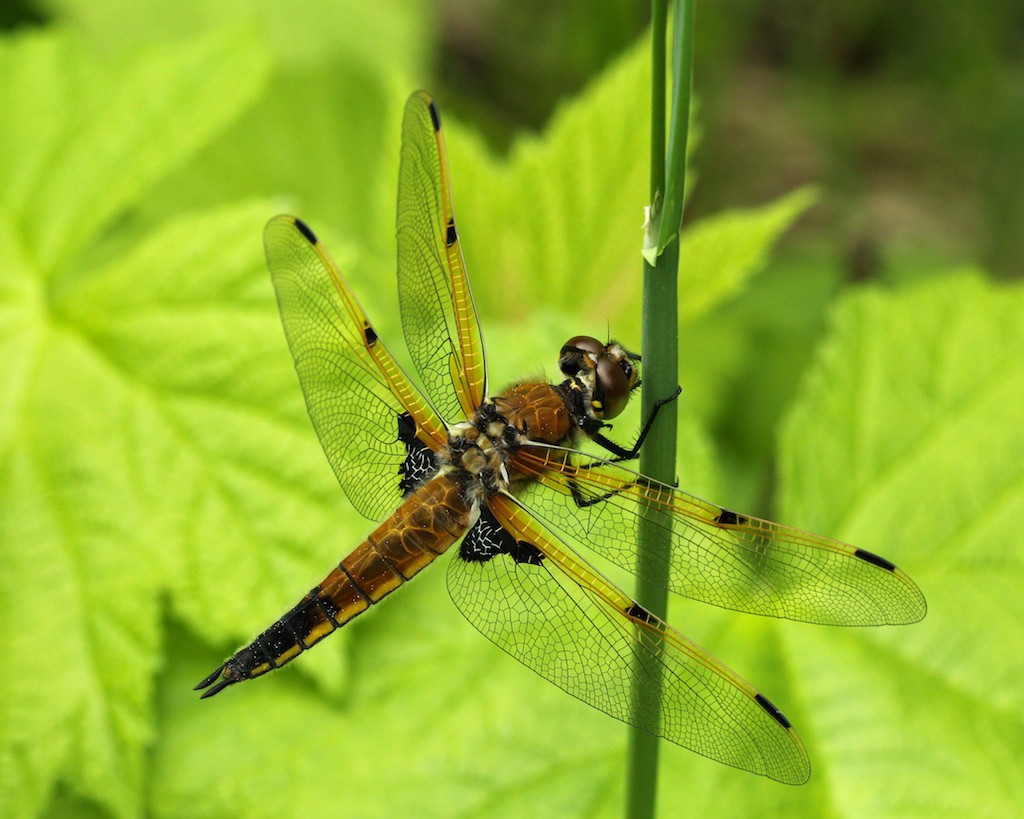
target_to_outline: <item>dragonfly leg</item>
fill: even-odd
[[[578,484],[573,479],[568,479],[567,482],[574,501],[578,507],[583,508],[601,503],[622,491],[625,487],[609,491],[597,496],[586,498],[580,490]]]
[[[644,441],[653,426],[656,417],[660,409],[667,404],[677,399],[681,392],[681,386],[677,386],[675,390],[670,396],[658,400],[654,405],[640,432],[635,444],[629,450],[605,437],[597,428],[592,432],[591,437],[595,442],[613,454],[613,458],[609,459],[612,463],[637,459]],[[601,426],[611,426],[606,423]]]

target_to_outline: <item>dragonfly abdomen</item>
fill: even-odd
[[[447,474],[435,477],[412,492],[397,510],[371,534],[294,607],[195,688],[209,688],[203,696],[211,696],[230,684],[262,675],[285,664],[395,590],[449,548],[469,528],[470,510],[464,498],[461,485],[453,475]]]

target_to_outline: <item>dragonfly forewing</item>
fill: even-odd
[[[403,328],[409,352],[429,398],[447,421],[456,422],[473,415],[486,396],[486,367],[483,342],[454,214],[449,171],[440,116],[430,97],[422,91],[413,94],[406,104],[403,128],[397,211],[398,285]]]
[[[391,512],[404,496],[396,474],[407,458],[410,442],[400,435],[399,418],[408,415],[424,445],[441,446],[448,434],[441,419],[421,397],[387,351],[332,260],[307,225],[291,216],[278,216],[269,222],[264,233],[266,256],[278,300],[282,321],[311,419],[325,453],[347,496],[359,512],[376,522]]]
[[[628,571],[637,572],[637,555],[647,547],[637,537],[640,517],[645,509],[661,511],[649,524],[670,529],[671,550],[649,554],[645,565],[660,568],[670,591],[707,603],[743,612],[822,624],[852,626],[904,624],[918,621],[926,614],[925,598],[911,578],[884,558],[842,542],[728,510],[606,460],[576,452],[570,465],[565,463],[565,451],[537,447],[516,454],[513,465],[536,479],[522,489],[521,500],[547,525],[569,543],[588,548]]]

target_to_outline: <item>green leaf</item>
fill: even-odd
[[[493,306],[505,320],[519,321],[536,305],[573,303],[578,314],[591,320],[589,330],[600,335],[605,323],[611,321],[616,334],[638,333],[643,208],[648,202],[647,127],[649,45],[645,39],[611,66],[588,90],[562,107],[542,135],[517,138],[506,160],[495,162],[477,138],[446,118],[456,206],[468,265],[475,272],[474,291],[485,314]],[[803,188],[762,207],[727,212],[706,219],[683,231],[681,251],[681,320],[688,323],[734,295],[764,265],[769,247],[816,198],[813,188]],[[512,303],[506,297],[507,282],[514,282],[519,297]]]
[[[200,0],[179,0],[171,5],[157,0],[51,0],[47,5],[80,29],[104,51],[130,51],[156,43],[185,39],[224,25],[249,24],[263,36],[278,62],[292,69],[320,67],[342,57],[353,65],[374,66],[378,72],[399,70],[412,76],[422,75],[426,67],[429,47],[435,40],[427,5],[420,0],[393,0],[387,3],[366,3],[359,0],[308,0],[300,4],[281,3],[276,0],[222,0],[215,4]]]
[[[541,137],[525,136],[517,139],[505,161],[495,162],[477,139],[446,118],[455,200],[467,262],[474,275],[474,291],[485,313],[493,305],[507,319],[518,322],[538,305],[574,305],[578,314],[593,320],[592,331],[603,336],[606,320],[618,318],[622,300],[640,285],[643,209],[649,193],[646,160],[649,51],[645,40],[617,60],[592,86],[559,110]],[[504,293],[509,282],[515,285],[519,297],[511,304]]]
[[[389,282],[394,273],[395,196],[402,102],[409,89],[362,67],[329,62],[314,69],[277,71],[273,74],[262,98],[187,166],[169,177],[159,188],[147,213],[156,220],[185,208],[212,207],[250,197],[275,198],[274,212],[286,210],[300,216],[318,232],[330,236],[340,235],[356,243],[370,261],[372,273]]]
[[[990,285],[977,277],[959,274],[892,293],[869,289],[845,300],[835,312],[832,331],[781,434],[781,513],[788,522],[836,535],[892,559],[919,581],[931,608],[926,621],[911,628],[841,632],[807,629],[786,634],[793,680],[804,702],[812,757],[833,788],[832,803],[855,815],[1014,815],[1019,809],[1024,751],[1024,690],[1019,684],[1024,646],[1024,545],[1017,523],[1024,511],[1021,464],[1024,454],[1024,376],[1024,289]]]
[[[242,22],[259,35],[272,66],[260,98],[187,164],[164,180],[144,207],[146,217],[158,221],[183,210],[216,207],[247,198],[276,198],[275,209],[297,213],[320,233],[353,238],[365,252],[374,275],[391,277],[394,267],[394,235],[395,169],[402,109],[406,95],[424,73],[435,46],[433,9],[421,0],[377,4],[348,0],[318,0],[298,6],[267,0],[230,0],[224,3],[185,2],[170,6],[157,0],[130,2],[123,0],[59,0],[62,10],[104,50],[133,50],[148,42],[191,37],[220,25]]]
[[[127,75],[123,65],[82,59],[78,44],[69,39],[29,38],[13,43],[4,59],[11,67],[7,80],[12,107],[5,109],[5,119],[15,123],[12,135],[0,138],[0,148],[13,166],[25,161],[38,172],[32,181],[20,179],[26,198],[9,202],[21,212],[27,244],[40,267],[49,273],[78,252],[145,190],[205,142],[252,100],[260,87],[264,64],[249,38],[232,32],[198,39],[188,47],[157,50],[132,65]],[[42,62],[57,91],[47,93],[45,109],[34,100],[36,82],[34,62]],[[31,138],[37,127],[47,137],[38,143]],[[45,122],[52,108],[58,127]]]
[[[239,606],[223,605],[224,592],[191,593],[219,545],[247,530],[230,490],[254,504],[257,493],[244,491],[252,476],[209,475],[206,444],[230,447],[238,426],[220,424],[235,395],[246,391],[241,373],[262,374],[249,363],[280,338],[268,287],[250,307],[242,297],[264,275],[254,229],[268,212],[265,204],[200,215],[156,231],[134,226],[141,238],[131,254],[123,255],[124,239],[103,232],[137,206],[147,189],[241,111],[258,91],[262,77],[260,53],[244,35],[219,34],[133,60],[97,62],[69,35],[33,35],[5,41],[0,48],[5,115],[0,125],[0,351],[0,640],[3,646],[0,683],[0,815],[37,814],[57,785],[120,816],[140,813],[146,747],[152,739],[151,680],[160,662],[160,594],[190,588],[182,612],[219,633]],[[288,382],[290,367],[274,346],[276,385]],[[230,391],[211,376],[218,365],[235,372]],[[288,422],[297,426],[302,404],[296,400]],[[275,482],[289,478],[274,464]],[[218,357],[220,346],[242,351]],[[213,614],[193,610],[204,601]]]
[[[835,298],[842,276],[831,256],[820,253],[798,258],[791,252],[748,281],[736,297],[720,304],[681,329],[682,366],[680,376],[685,398],[709,427],[715,429],[718,461],[726,475],[730,502],[754,513],[769,513],[765,505],[773,491],[776,450],[775,436],[782,416],[790,408],[802,375],[811,364],[818,340],[825,334],[828,307]]]
[[[817,193],[811,188],[806,187],[794,191],[766,205],[755,208],[731,210],[700,220],[682,233],[680,253],[680,323],[687,324],[737,294],[748,280],[765,265],[770,247],[814,201]]]

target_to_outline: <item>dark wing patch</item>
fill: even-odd
[[[397,417],[398,439],[406,448],[406,456],[398,470],[400,474],[399,487],[404,497],[434,476],[437,472],[437,462],[433,451],[421,442],[416,435],[416,426],[410,414],[402,413]]]
[[[470,562],[486,562],[501,554],[507,554],[517,563],[539,565],[543,557],[539,550],[531,544],[518,540],[502,527],[488,507],[483,505],[477,522],[469,531],[461,544],[459,554],[462,560]]]

